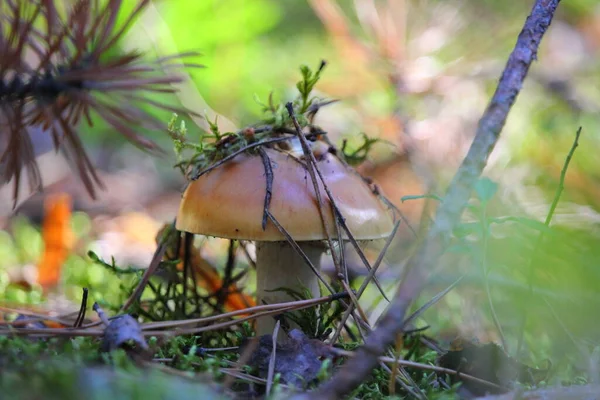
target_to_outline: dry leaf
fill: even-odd
[[[280,382],[298,387],[305,387],[316,379],[321,369],[323,359],[334,357],[329,350],[329,346],[318,340],[307,338],[303,332],[297,329],[295,329],[289,332],[289,337],[286,342],[277,345],[274,372],[280,374]],[[251,340],[258,340],[258,344],[251,356],[248,364],[258,370],[258,373],[261,378],[267,378],[269,363],[273,347],[273,342],[272,335],[268,334]]]

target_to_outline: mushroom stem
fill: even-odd
[[[320,296],[319,279],[310,267],[288,242],[257,242],[256,246],[257,250],[257,304],[269,304],[293,301],[294,299],[284,292],[272,290],[280,288],[287,288],[298,291],[309,289],[313,298]],[[310,242],[298,242],[298,244],[319,273],[321,256],[325,250],[323,243],[318,241]],[[256,332],[258,336],[272,333],[276,323],[274,317],[270,316],[257,319],[256,326]]]

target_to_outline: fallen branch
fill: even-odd
[[[310,299],[256,306],[221,314],[206,317],[182,320],[165,321],[145,323],[140,325],[144,336],[165,336],[169,337],[194,334],[201,332],[218,330],[258,318],[268,316],[282,314],[286,312],[296,311],[334,301],[340,301],[349,295],[345,292],[340,292],[327,296]],[[0,336],[12,336],[52,337],[59,336],[65,337],[88,336],[100,336],[104,335],[104,330],[96,327],[100,325],[109,323],[106,317],[104,321],[100,320],[83,326],[77,329],[69,328],[17,328],[22,324],[18,321],[6,324],[0,328]],[[237,316],[243,316],[242,318],[230,319]],[[217,322],[225,319],[225,322]]]
[[[356,357],[349,360],[331,380],[312,393],[296,395],[293,399],[340,399],[362,383],[378,363],[378,359],[394,341],[397,336],[404,329],[404,321],[408,308],[424,287],[435,264],[444,251],[470,197],[474,185],[481,174],[505,124],[509,112],[521,88],[531,64],[536,58],[538,47],[545,32],[549,26],[560,0],[537,0],[519,35],[515,47],[508,60],[496,90],[487,108],[479,122],[474,140],[468,153],[450,185],[446,195],[437,212],[429,232],[407,266],[405,275],[388,310],[379,322],[378,326],[367,338],[364,345],[357,350]]]

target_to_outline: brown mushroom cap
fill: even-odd
[[[264,165],[260,156],[242,154],[191,182],[183,195],[177,219],[177,229],[193,233],[232,239],[240,239],[260,241],[285,241],[284,237],[269,220],[263,232],[262,221],[266,184]],[[265,149],[273,167],[273,182],[270,212],[296,241],[324,240],[326,236],[317,207],[317,201],[310,175],[302,163],[289,154],[273,149]],[[357,240],[377,239],[387,237],[394,228],[386,206],[372,193],[368,185],[355,173],[332,154],[325,153],[318,162],[319,168],[351,232]],[[335,227],[329,199],[319,181],[324,208],[331,236],[335,238]]]

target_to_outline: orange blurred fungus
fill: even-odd
[[[190,245],[190,253],[188,256],[188,262],[196,277],[197,284],[211,293],[217,292],[223,286],[223,282],[216,268],[203,257],[198,249]],[[242,293],[234,282],[228,289],[224,305],[225,311],[233,311],[242,310],[256,305],[255,299],[246,294]],[[179,257],[176,257],[177,235],[181,233],[175,230],[169,231],[167,230],[172,229],[170,225],[166,225],[157,235],[160,240],[167,231],[169,236],[166,240],[168,244],[166,254],[166,258],[172,260],[176,259],[183,260],[185,253],[185,246],[181,246]],[[177,270],[183,270],[183,262],[177,263]]]
[[[68,327],[63,324],[55,321],[49,320],[44,320],[42,321],[47,328],[52,329],[59,329],[66,328]]]
[[[48,196],[45,200],[45,215],[42,228],[42,236],[44,245],[44,249],[38,267],[38,276],[37,281],[45,291],[54,287],[58,284],[63,264],[66,260],[72,248],[74,241],[73,233],[71,229],[70,220],[72,209],[72,201],[70,196],[65,193],[56,194]]]
[[[193,247],[190,256],[190,264],[194,269],[199,285],[211,292],[216,292],[224,285],[215,267],[202,257],[197,249]],[[255,302],[253,298],[241,292],[234,283],[228,289],[224,306],[226,311],[233,311],[242,310],[246,308],[256,306]],[[183,263],[180,263],[177,268],[181,270],[183,267]],[[183,257],[183,248],[181,252],[181,257]]]

